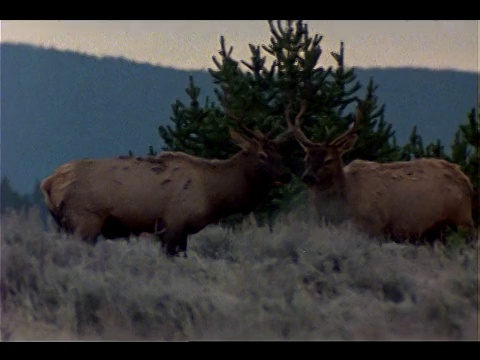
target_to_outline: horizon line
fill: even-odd
[[[53,51],[61,53],[65,53],[76,54],[98,59],[116,59],[125,61],[140,65],[146,65],[159,68],[172,69],[182,71],[203,71],[207,72],[210,67],[204,68],[196,68],[178,67],[170,65],[135,59],[121,55],[101,54],[96,54],[91,52],[78,50],[67,48],[61,48],[51,45],[46,46],[41,44],[37,44],[21,41],[14,41],[10,40],[6,41],[0,39],[0,46],[6,45],[17,46],[24,46],[44,50]],[[430,67],[426,65],[419,65],[415,66],[411,65],[389,65],[381,66],[377,65],[372,67],[364,66],[347,66],[347,68],[362,69],[366,69],[370,70],[375,69],[383,70],[392,69],[422,70],[441,71],[450,71],[480,74],[480,69],[473,70],[450,67]]]

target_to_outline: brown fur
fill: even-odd
[[[208,160],[177,152],[163,152],[156,158],[117,158],[76,160],[60,166],[53,174],[42,181],[41,186],[48,207],[59,225],[68,232],[77,234],[86,241],[94,242],[100,233],[108,238],[125,237],[131,234],[151,233],[161,230],[163,243],[168,254],[174,254],[179,250],[186,251],[187,236],[199,231],[209,224],[229,215],[237,213],[250,213],[268,193],[276,181],[287,182],[289,176],[273,143],[265,139],[250,139],[237,133],[231,136],[244,149],[227,160]]]
[[[384,234],[396,239],[419,239],[429,235],[436,235],[448,225],[466,227],[473,236],[472,203],[473,189],[470,180],[461,170],[459,166],[440,159],[426,158],[403,162],[381,163],[359,160],[355,160],[344,167],[341,157],[344,152],[349,150],[357,138],[355,134],[348,132],[329,143],[314,143],[306,140],[303,134],[295,136],[306,152],[306,169],[302,179],[307,185],[313,202],[320,216],[324,216],[329,220],[337,220],[352,219],[360,229],[374,235]]]
[[[396,236],[413,238],[420,237],[439,226],[450,224],[457,226],[463,226],[473,230],[471,201],[473,193],[472,185],[468,177],[461,171],[459,166],[440,159],[419,159],[406,162],[380,163],[356,160],[344,168],[346,184],[346,197],[350,214],[354,217],[361,227],[375,234],[384,233]]]

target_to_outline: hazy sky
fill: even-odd
[[[234,45],[233,58],[238,59],[249,59],[250,53],[248,44],[269,44],[270,30],[266,20],[114,20],[23,21],[2,20],[1,25],[1,41],[26,43],[77,51],[89,54],[119,56],[138,61],[185,69],[206,69],[214,66],[212,56],[217,55],[220,48],[220,36],[224,35],[228,46]],[[403,66],[414,67],[443,68],[478,71],[479,67],[479,41],[480,33],[478,21],[388,20],[304,20],[309,26],[310,33],[324,35],[322,42],[323,53],[321,65],[333,65],[329,51],[338,51],[341,40],[345,42],[346,62],[348,66],[365,67],[398,67]]]

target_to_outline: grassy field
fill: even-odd
[[[176,341],[201,340],[478,340],[478,250],[459,241],[452,241],[445,246],[413,245],[389,243],[362,235],[346,224],[340,227],[314,225],[310,222],[287,216],[275,225],[272,232],[265,228],[246,226],[235,233],[212,225],[189,239],[188,259],[180,258],[169,259],[160,253],[158,243],[147,237],[113,241],[101,241],[93,247],[43,228],[35,212],[20,215],[12,214],[2,216],[1,233],[1,341],[52,340],[147,340]]]

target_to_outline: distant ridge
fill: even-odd
[[[137,154],[146,154],[149,144],[159,151],[162,142],[157,132],[158,125],[169,123],[172,105],[176,100],[189,101],[184,91],[188,84],[188,75],[193,75],[195,82],[201,89],[201,102],[207,95],[213,100],[213,83],[210,75],[204,70],[183,70],[137,62],[120,57],[106,56],[102,57],[69,51],[3,42],[0,46],[1,68],[1,176],[8,176],[16,190],[23,192],[32,192],[35,179],[45,178],[57,165],[75,158],[116,156],[126,154],[130,148]],[[453,70],[435,70],[420,68],[356,68],[357,79],[365,86],[371,76],[379,87],[377,92],[380,102],[386,104],[386,120],[393,124],[399,145],[405,143],[414,124],[426,143],[438,138],[448,147],[459,123],[465,121],[467,112],[477,104],[478,73]]]

